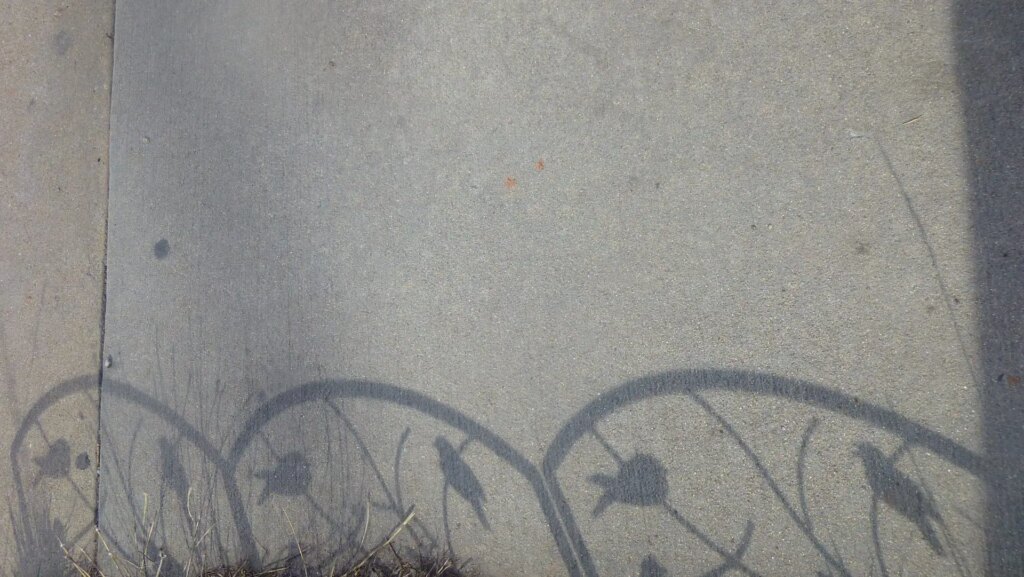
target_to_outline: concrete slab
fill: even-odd
[[[91,546],[95,499],[98,380],[106,198],[109,95],[112,48],[113,2],[77,3],[7,0],[0,2],[0,135],[0,299],[0,378],[4,417],[0,421],[0,438],[11,461],[0,476],[0,491],[7,507],[0,517],[0,573],[14,575],[55,575],[64,573],[60,544]],[[61,394],[54,393],[70,378],[76,383]]]
[[[989,480],[979,415],[978,296],[974,287],[972,211],[958,78],[953,6],[945,2],[914,5],[652,2],[642,8],[617,2],[431,3],[143,2],[118,5],[112,122],[106,370],[103,384],[100,525],[120,554],[168,552],[172,570],[204,558],[280,559],[301,542],[310,558],[377,540],[417,506],[409,543],[453,548],[490,574],[649,575],[737,570],[750,574],[978,574],[985,565],[983,503]],[[155,536],[147,546],[137,535],[152,524]]]

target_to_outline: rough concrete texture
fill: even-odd
[[[113,86],[106,326],[102,395],[99,523],[114,550],[125,556],[168,554],[167,575],[197,562],[244,557],[271,562],[303,543],[310,558],[377,542],[414,504],[418,515],[404,542],[452,548],[488,574],[597,575],[725,574],[774,575],[1010,574],[1019,558],[1018,478],[1020,405],[1020,317],[1002,309],[1019,301],[1020,275],[1004,271],[995,251],[1020,234],[1012,126],[1021,117],[1011,73],[1022,60],[1004,12],[937,3],[557,2],[553,3],[137,1],[118,4]],[[75,78],[75,105],[16,117],[6,107],[30,107],[29,89],[46,78],[11,66],[16,94],[2,105],[19,141],[4,149],[3,279],[7,395],[23,428],[20,491],[59,491],[52,507],[90,502],[90,469],[49,466],[89,449],[95,346],[97,281],[65,280],[98,271],[102,204],[85,182],[102,183],[104,155],[94,167],[75,156],[97,118],[73,114],[87,97],[102,111],[103,86],[83,79],[105,63],[94,40],[53,25],[22,58],[54,58],[94,49],[70,77],[46,81],[54,95]],[[60,359],[33,370],[24,334],[61,349]],[[64,516],[31,531],[88,532],[91,516]],[[18,194],[51,199],[63,174],[84,191],[58,206]],[[44,288],[62,296],[47,307],[22,303]],[[28,141],[70,168],[53,171],[43,155],[23,156]],[[976,71],[996,53],[1006,74],[990,77]],[[20,370],[56,387],[23,387]],[[987,218],[1011,231],[978,233]],[[89,12],[99,33],[109,16]]]
[[[0,573],[14,575],[53,575],[63,572],[58,539],[69,545],[88,545],[95,506],[97,403],[106,201],[108,124],[113,6],[111,2],[70,3],[66,2],[6,0],[0,2],[0,189],[0,377],[3,413],[0,423],[0,438],[10,460],[0,475],[0,493],[7,504],[0,518]],[[68,378],[78,383],[69,394],[50,395]]]

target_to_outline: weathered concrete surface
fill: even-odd
[[[951,4],[676,2],[409,3],[167,2],[147,0],[118,5],[113,107],[106,353],[114,359],[103,384],[100,525],[125,554],[138,550],[135,527],[157,523],[151,554],[164,545],[178,568],[193,554],[274,558],[299,541],[325,548],[374,542],[416,504],[415,536],[428,545],[451,546],[493,574],[659,575],[739,567],[751,574],[978,574],[985,564],[984,498],[993,476],[982,454],[978,296],[974,286],[972,207],[957,70],[956,18]]]
[[[24,575],[54,575],[64,571],[58,538],[68,545],[86,545],[92,536],[81,531],[94,517],[97,404],[107,171],[108,116],[112,45],[113,2],[66,2],[6,0],[0,2],[0,159],[0,377],[3,413],[0,423],[0,439],[11,460],[0,475],[0,492],[6,505],[0,519],[0,573]],[[50,399],[45,396],[62,382],[85,375],[74,393]]]

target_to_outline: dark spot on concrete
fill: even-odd
[[[166,258],[169,254],[170,250],[169,242],[165,239],[160,239],[153,247],[154,256],[159,260]]]
[[[1002,255],[1003,258],[1008,258],[1009,256],[1009,252],[1003,252]]]
[[[88,469],[91,465],[91,460],[88,454],[83,452],[78,454],[75,461],[75,465],[78,470],[84,470]]]
[[[655,187],[656,189],[660,189],[661,182],[655,182]]]
[[[72,39],[66,30],[62,30],[57,33],[54,41],[55,49],[58,55],[64,56],[68,51],[72,44]]]
[[[36,103],[36,99],[33,97],[34,98],[30,98],[29,103],[28,101],[27,109],[30,110],[34,107]]]
[[[330,60],[329,59],[328,64],[330,68],[335,68],[337,65],[335,61],[334,60]]]
[[[751,230],[756,230],[757,228],[756,224],[751,224],[750,226]]]
[[[935,305],[927,305],[926,308],[926,312],[930,313],[934,312],[936,308]]]
[[[960,304],[960,300],[958,297],[954,296],[953,298],[953,302],[956,304]]]
[[[869,253],[870,247],[867,243],[861,242],[857,242],[855,249],[855,254],[861,255],[865,255]]]

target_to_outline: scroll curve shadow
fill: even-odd
[[[899,437],[909,444],[923,447],[988,484],[992,482],[986,459],[949,438],[890,409],[862,401],[854,396],[807,381],[759,372],[708,368],[662,372],[634,379],[603,393],[572,416],[557,433],[544,457],[542,467],[545,480],[576,555],[587,577],[596,577],[598,573],[571,509],[557,479],[557,472],[572,446],[599,421],[620,409],[647,399],[673,395],[692,395],[706,391],[725,391],[780,398],[808,405],[857,420],[885,430]]]
[[[909,445],[921,447],[988,484],[993,482],[986,459],[943,435],[893,410],[862,401],[855,396],[809,382],[751,370],[691,369],[652,374],[625,383],[603,393],[570,417],[554,436],[539,468],[499,435],[456,408],[411,389],[365,380],[322,380],[302,384],[286,390],[260,404],[242,424],[240,432],[225,455],[194,425],[160,400],[128,384],[105,378],[101,393],[127,401],[166,422],[199,449],[220,474],[241,548],[240,555],[258,563],[258,548],[236,474],[239,462],[263,427],[281,413],[296,406],[342,398],[373,400],[405,407],[457,429],[492,452],[526,479],[534,492],[569,575],[595,577],[599,574],[557,479],[557,473],[573,445],[600,420],[624,408],[644,400],[673,395],[693,395],[706,391],[721,391],[785,399],[855,419],[894,434]],[[20,424],[11,447],[10,456],[20,511],[29,510],[17,457],[30,429],[50,407],[70,395],[96,389],[96,377],[81,377],[58,384],[35,402]]]

